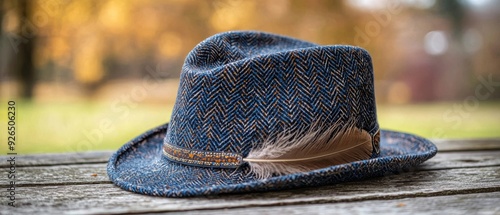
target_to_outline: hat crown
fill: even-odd
[[[371,57],[364,49],[351,46],[322,46],[282,36],[257,32],[229,32],[210,37],[195,47],[186,58],[181,75],[179,89],[165,141],[174,145],[190,149],[238,153],[246,156],[251,148],[271,137],[282,132],[306,131],[311,127],[319,124],[326,127],[354,119],[357,127],[366,130],[373,136],[378,129],[374,93]]]

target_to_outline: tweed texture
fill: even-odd
[[[164,142],[187,149],[237,153],[246,156],[252,148],[282,132],[299,132],[308,130],[312,126],[330,127],[336,123],[346,123],[353,119],[357,126],[375,135],[379,128],[377,121],[373,83],[373,74],[370,56],[364,49],[351,46],[321,46],[291,38],[259,32],[228,32],[211,37],[197,45],[188,55],[182,69],[179,90],[170,123],[151,130],[124,145],[109,159],[108,172],[111,181],[124,189],[139,193],[157,196],[180,197],[229,193],[264,191],[331,184],[373,177],[414,167],[435,155],[437,148],[427,140],[413,135],[389,131],[380,131],[380,151],[374,151],[371,159],[334,166],[309,172],[278,176],[261,180],[250,174],[248,164],[235,169],[197,167],[174,162],[163,156],[162,147]]]
[[[162,154],[162,145],[168,125],[166,124],[153,129],[147,132],[124,145],[110,159],[108,165],[108,172],[111,181],[123,189],[138,193],[155,196],[172,197],[184,197],[233,193],[269,191],[315,186],[328,185],[382,176],[393,173],[410,170],[436,154],[437,148],[428,140],[414,135],[391,131],[381,130],[380,157],[372,159],[334,166],[305,173],[300,173],[259,180],[248,174],[248,167],[243,167],[236,170],[232,169],[206,168],[184,165],[167,160]]]
[[[373,135],[378,129],[376,117],[371,59],[368,53],[360,48],[349,46],[321,46],[290,38],[262,33],[248,32],[231,32],[210,37],[194,48],[185,61],[181,75],[179,91],[172,115],[168,133],[165,140],[171,144],[186,148],[202,150],[240,153],[246,156],[252,147],[266,139],[284,131],[295,132],[305,130],[318,122],[325,127],[330,127],[335,123],[344,123],[353,117],[359,127]]]

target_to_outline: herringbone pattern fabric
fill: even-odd
[[[359,127],[373,135],[378,129],[375,106],[371,60],[367,52],[359,48],[348,46],[321,46],[287,37],[257,32],[230,32],[213,36],[199,44],[187,57],[181,74],[180,87],[170,123],[152,129],[125,144],[109,159],[107,170],[111,181],[125,190],[154,196],[181,197],[287,189],[339,183],[381,176],[388,172],[395,172],[414,167],[435,155],[438,149],[426,139],[409,134],[380,130],[380,156],[374,153],[371,159],[338,165],[312,171],[273,177],[261,180],[250,174],[248,165],[244,164],[235,169],[201,167],[174,162],[162,155],[163,141],[183,148],[207,151],[233,152],[246,156],[252,147],[264,140],[284,131],[290,132],[303,131],[314,125],[327,127],[337,122],[345,122],[349,119],[354,119]]]
[[[345,122],[350,118],[356,119],[357,126],[373,133],[378,129],[375,107],[371,59],[368,53],[360,48],[349,46],[321,46],[289,38],[261,33],[246,32],[221,34],[206,40],[197,46],[187,57],[181,76],[179,91],[166,138],[166,142],[186,148],[213,151],[222,151],[239,153],[246,155],[254,145],[285,130],[305,130],[318,122],[327,128],[336,122]]]

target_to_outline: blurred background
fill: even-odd
[[[286,35],[321,44],[349,44],[363,47],[371,53],[373,60],[380,127],[413,133],[430,138],[483,138],[500,137],[500,2],[493,0],[396,0],[392,1],[350,0],[339,1],[319,0],[310,1],[288,0],[229,0],[209,1],[185,0],[0,0],[0,132],[4,138],[7,131],[7,100],[16,101],[17,136],[16,151],[20,154],[98,150],[115,150],[130,139],[155,126],[169,121],[178,85],[178,79],[185,56],[198,43],[216,33],[232,30],[257,30]],[[2,154],[7,152],[6,138],[1,139],[0,150]]]

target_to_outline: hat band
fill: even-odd
[[[236,168],[240,166],[243,162],[243,158],[240,154],[227,152],[219,152],[207,151],[188,149],[173,145],[169,143],[165,142],[163,146],[163,153],[166,157],[168,159],[175,162],[190,165],[204,167],[229,168]]]
[[[223,168],[238,168],[244,161],[243,156],[237,153],[225,152],[203,151],[204,150],[189,149],[173,145],[167,142],[164,142],[163,149],[163,153],[168,160],[179,163],[189,165],[202,167]],[[379,147],[380,137],[380,130],[378,130],[372,135],[372,158],[379,156],[380,151]]]

